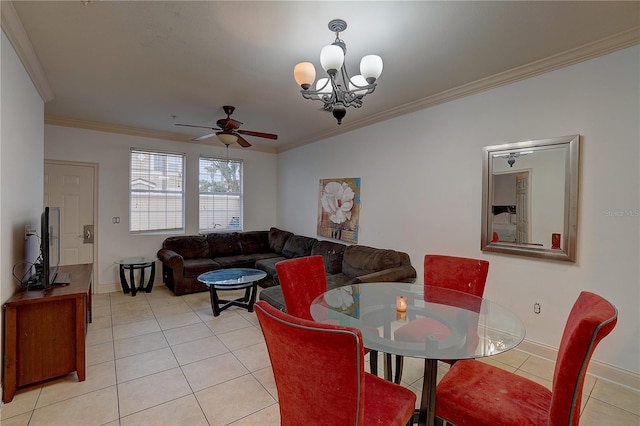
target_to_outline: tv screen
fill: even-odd
[[[41,216],[41,243],[42,267],[42,286],[46,288],[50,287],[54,282],[57,272],[60,260],[60,209],[56,207],[46,207]]]

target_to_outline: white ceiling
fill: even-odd
[[[352,1],[348,2],[238,1],[77,1],[2,1],[2,25],[46,101],[46,122],[188,141],[209,131],[173,126],[177,123],[214,126],[217,119],[224,117],[222,105],[236,105],[234,118],[243,122],[242,129],[279,134],[277,141],[246,136],[253,149],[277,152],[442,102],[596,56],[640,42],[640,1],[611,2],[571,1],[464,2],[444,1]],[[334,17],[346,20],[349,28],[340,35],[347,45],[346,65],[353,75],[363,55],[373,53],[383,57],[384,69],[375,93],[366,96],[361,109],[349,108],[341,127],[320,103],[303,99],[291,73],[296,62],[312,61],[320,72],[319,51],[335,38],[326,25]],[[215,137],[199,143],[220,144]]]

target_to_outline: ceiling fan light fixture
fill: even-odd
[[[360,65],[361,74],[350,77],[345,67],[346,43],[339,38],[339,33],[347,28],[346,21],[339,19],[330,20],[328,27],[336,35],[333,43],[322,48],[320,56],[320,64],[329,77],[317,79],[315,90],[310,89],[316,76],[313,64],[306,62],[299,63],[294,68],[294,76],[297,83],[302,89],[301,93],[304,99],[321,100],[324,104],[324,110],[332,112],[339,125],[346,114],[346,107],[353,107],[358,108],[362,106],[363,97],[374,91],[383,68],[383,63],[381,57],[377,55],[368,55],[362,58]]]
[[[309,62],[301,62],[295,66],[294,71],[294,77],[297,83],[305,90],[309,89],[315,80],[316,76],[316,72],[315,68],[313,64]]]
[[[217,135],[218,139],[225,145],[230,145],[237,142],[238,138],[238,136],[234,134],[230,133],[222,132],[218,132]]]

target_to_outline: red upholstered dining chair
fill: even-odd
[[[314,255],[284,260],[277,263],[276,266],[277,273],[285,303],[286,311],[291,315],[308,320],[313,320],[310,311],[310,305],[315,298],[327,291],[327,285],[325,269],[323,258],[321,255]],[[378,355],[377,351],[370,351],[369,358],[370,358],[371,373],[377,376],[377,363]],[[365,353],[369,353],[367,349]]]
[[[430,286],[441,287],[459,291],[479,297],[483,296],[489,265],[488,261],[469,258],[431,254],[427,254],[424,258],[424,286]],[[425,317],[414,319],[397,329],[394,334],[394,340],[409,342],[424,342],[429,335],[443,334],[447,335],[451,332],[446,326],[434,319]],[[399,356],[396,359],[396,371],[395,382],[400,383],[402,372],[403,358]],[[452,364],[453,361],[442,360]]]
[[[575,302],[566,322],[556,361],[551,391],[539,383],[476,360],[461,360],[454,364],[439,383],[436,393],[436,416],[458,426],[508,426],[577,426],[579,422],[582,392],[588,364],[598,343],[613,330],[617,322],[617,310],[613,305],[598,295],[588,292],[582,292]]]
[[[320,323],[296,317],[283,312],[264,301],[257,301],[255,311],[262,329],[269,354],[277,388],[281,421],[282,426],[317,425],[367,425],[408,425],[413,415],[416,398],[412,391],[365,372],[364,367],[364,349],[361,331],[353,328],[325,323]]]
[[[424,260],[424,285],[437,286],[464,292],[480,297],[484,296],[483,295],[489,268],[489,261],[460,257],[442,255],[426,254]]]

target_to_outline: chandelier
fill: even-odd
[[[533,153],[533,151],[522,151],[520,152],[511,152],[507,154],[499,155],[494,155],[494,157],[507,159],[507,162],[511,168],[516,163],[516,158]]]
[[[335,41],[321,50],[320,59],[322,67],[328,74],[328,78],[319,78],[315,85],[315,90],[310,90],[317,74],[314,65],[309,62],[303,62],[296,65],[294,69],[294,76],[297,83],[302,87],[301,94],[306,99],[323,101],[324,105],[324,110],[331,111],[339,126],[346,113],[346,107],[361,107],[364,96],[373,92],[376,86],[376,79],[380,76],[383,66],[382,59],[376,55],[367,55],[362,58],[360,64],[360,74],[350,77],[344,65],[346,50],[346,44],[339,37],[339,33],[347,29],[347,23],[340,19],[335,19],[329,22],[328,27],[336,36]]]

